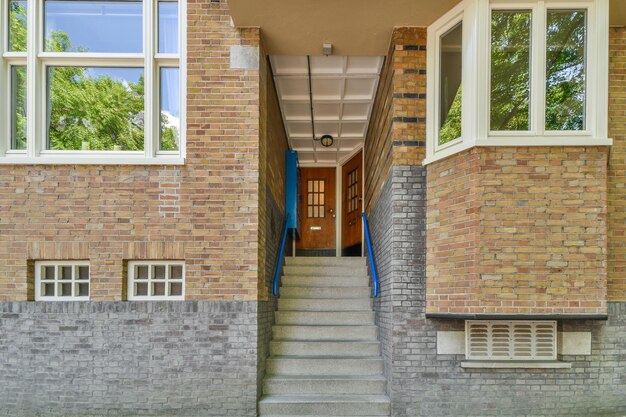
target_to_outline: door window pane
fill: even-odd
[[[548,10],[547,17],[546,86],[546,130],[557,130],[571,131],[584,130],[586,126],[585,116],[586,94],[586,38],[587,34],[586,15],[585,10]]]
[[[18,52],[26,52],[27,48],[27,2],[23,1],[9,0],[8,7],[9,7],[9,11],[8,15],[9,19],[8,47],[9,51]]]
[[[48,67],[48,150],[143,150],[144,142],[144,101],[143,68],[68,67]]]
[[[160,149],[166,151],[175,151],[179,149],[180,129],[180,83],[179,68],[164,68],[160,68]]]
[[[524,131],[530,129],[530,114],[529,110],[530,94],[530,55],[532,18],[530,11],[494,11],[492,15],[491,30],[491,87],[490,96],[491,102],[490,129],[497,131]]]
[[[158,1],[158,53],[170,53],[174,54],[178,53],[179,32],[178,29],[178,3],[174,1]]]
[[[143,51],[142,38],[142,1],[94,1],[72,0],[45,0],[45,50],[51,52],[100,52],[139,53]]]
[[[11,149],[20,150],[26,149],[27,140],[26,137],[27,112],[26,101],[26,66],[15,66],[11,68],[11,144]]]
[[[442,36],[440,40],[440,82],[439,89],[440,109],[439,144],[445,144],[461,136],[462,94],[462,23],[460,23]]]

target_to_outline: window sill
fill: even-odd
[[[486,361],[470,360],[461,362],[461,367],[468,369],[570,369],[572,365],[568,362],[556,361],[557,360],[549,361]]]
[[[101,155],[59,156],[22,157],[12,155],[4,157],[0,157],[0,165],[185,165],[185,158],[179,157],[164,157],[148,158],[142,157]]]

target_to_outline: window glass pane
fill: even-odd
[[[152,278],[155,279],[160,280],[164,280],[165,278],[165,266],[163,265],[153,266],[153,274]]]
[[[545,126],[547,130],[582,130],[586,128],[585,118],[586,90],[586,12],[581,10],[549,10],[547,14],[546,91],[546,122]]]
[[[180,129],[180,97],[179,68],[160,68],[160,149],[166,151],[175,151],[179,149]]]
[[[147,296],[148,294],[148,283],[146,282],[142,282],[144,283],[136,283],[135,286],[135,295],[138,296]]]
[[[517,131],[530,130],[530,114],[529,110],[530,94],[530,56],[532,16],[530,11],[494,11],[492,15],[491,30],[491,101],[490,130],[505,131],[510,130]]]
[[[8,6],[9,8],[9,28],[8,47],[9,51],[20,52],[26,52],[27,48],[27,2],[23,1],[9,0]]]
[[[440,42],[440,98],[440,117],[439,144],[444,144],[453,140],[461,136],[462,87],[462,23],[460,23],[442,36]]]
[[[89,284],[87,283],[78,283],[76,289],[75,295],[80,296],[89,296]]]
[[[144,142],[144,91],[143,68],[48,67],[48,150],[143,150]]]
[[[170,279],[177,280],[183,279],[182,278],[182,266],[180,265],[173,265],[175,266],[171,266],[170,275]]]
[[[170,286],[170,290],[168,295],[173,296],[181,296],[182,294],[182,283],[180,282],[173,282],[169,284]]]
[[[142,1],[88,1],[66,0],[45,0],[45,50],[52,52],[102,52],[139,53],[143,52],[142,41]]]
[[[142,280],[147,280],[148,278],[148,274],[149,270],[148,266],[137,266],[136,269],[136,274],[135,279]]]
[[[158,38],[158,53],[178,53],[179,30],[178,29],[178,3],[173,1],[158,1],[158,29],[159,33]]]
[[[43,267],[42,268],[42,279],[45,280],[54,280],[55,278],[55,266],[45,266]]]
[[[72,266],[62,266],[58,269],[60,269],[60,275],[59,279],[62,280],[71,280],[72,278]]]
[[[87,266],[79,266],[78,269],[78,275],[77,279],[82,280],[88,280],[89,278],[89,267]]]
[[[11,68],[11,112],[11,149],[22,150],[26,149],[26,145],[27,141],[26,136],[27,112],[26,103],[26,79],[27,75],[25,66],[15,66]]]

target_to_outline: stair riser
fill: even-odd
[[[372,301],[368,299],[332,300],[333,299],[294,299],[280,298],[278,302],[278,309],[281,311],[291,310],[308,311],[352,311],[356,310],[367,311],[372,311]]]
[[[374,326],[274,326],[272,330],[274,339],[289,340],[367,340],[372,341],[377,339],[377,328]]]
[[[292,325],[296,324],[305,325],[374,325],[374,312],[367,311],[361,312],[344,312],[340,313],[334,312],[309,312],[287,311],[278,311],[275,313],[276,325]]]
[[[327,276],[344,276],[367,275],[367,268],[364,266],[347,267],[343,266],[328,267],[320,266],[303,266],[285,265],[283,269],[284,276],[291,275]]]
[[[388,416],[390,412],[390,405],[383,403],[371,403],[363,402],[361,403],[351,402],[349,403],[288,403],[260,404],[259,410],[262,416],[268,414],[286,416],[382,416]]]
[[[282,289],[281,296],[287,298],[303,298],[307,299],[314,298],[337,299],[345,299],[368,298],[371,292],[370,288],[366,286],[360,287],[348,287],[344,288],[340,287],[336,288],[324,287],[286,287]]]
[[[273,356],[364,356],[376,356],[380,354],[380,347],[378,342],[305,342],[273,341],[270,345],[270,354]]]
[[[270,375],[380,375],[383,370],[383,366],[382,359],[300,359],[270,358],[267,362],[267,373]]]
[[[386,390],[386,381],[382,380],[339,380],[327,379],[317,380],[308,379],[294,380],[291,379],[287,380],[266,380],[264,384],[264,395],[274,394],[283,395],[287,394],[300,395],[315,395],[326,394],[331,395],[354,394],[360,395],[375,394],[385,394]]]
[[[339,258],[333,257],[285,257],[285,264],[289,266],[322,266],[326,267],[333,266],[357,266],[366,267],[366,258],[352,257],[343,257]]]
[[[354,276],[328,276],[322,277],[318,276],[304,275],[301,276],[296,275],[284,276],[281,279],[282,288],[291,287],[312,287],[321,288],[336,287],[359,286],[369,287],[370,279],[366,275]]]

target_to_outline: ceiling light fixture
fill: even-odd
[[[320,138],[320,142],[324,147],[328,147],[332,146],[334,142],[334,138],[330,135],[326,134]]]

